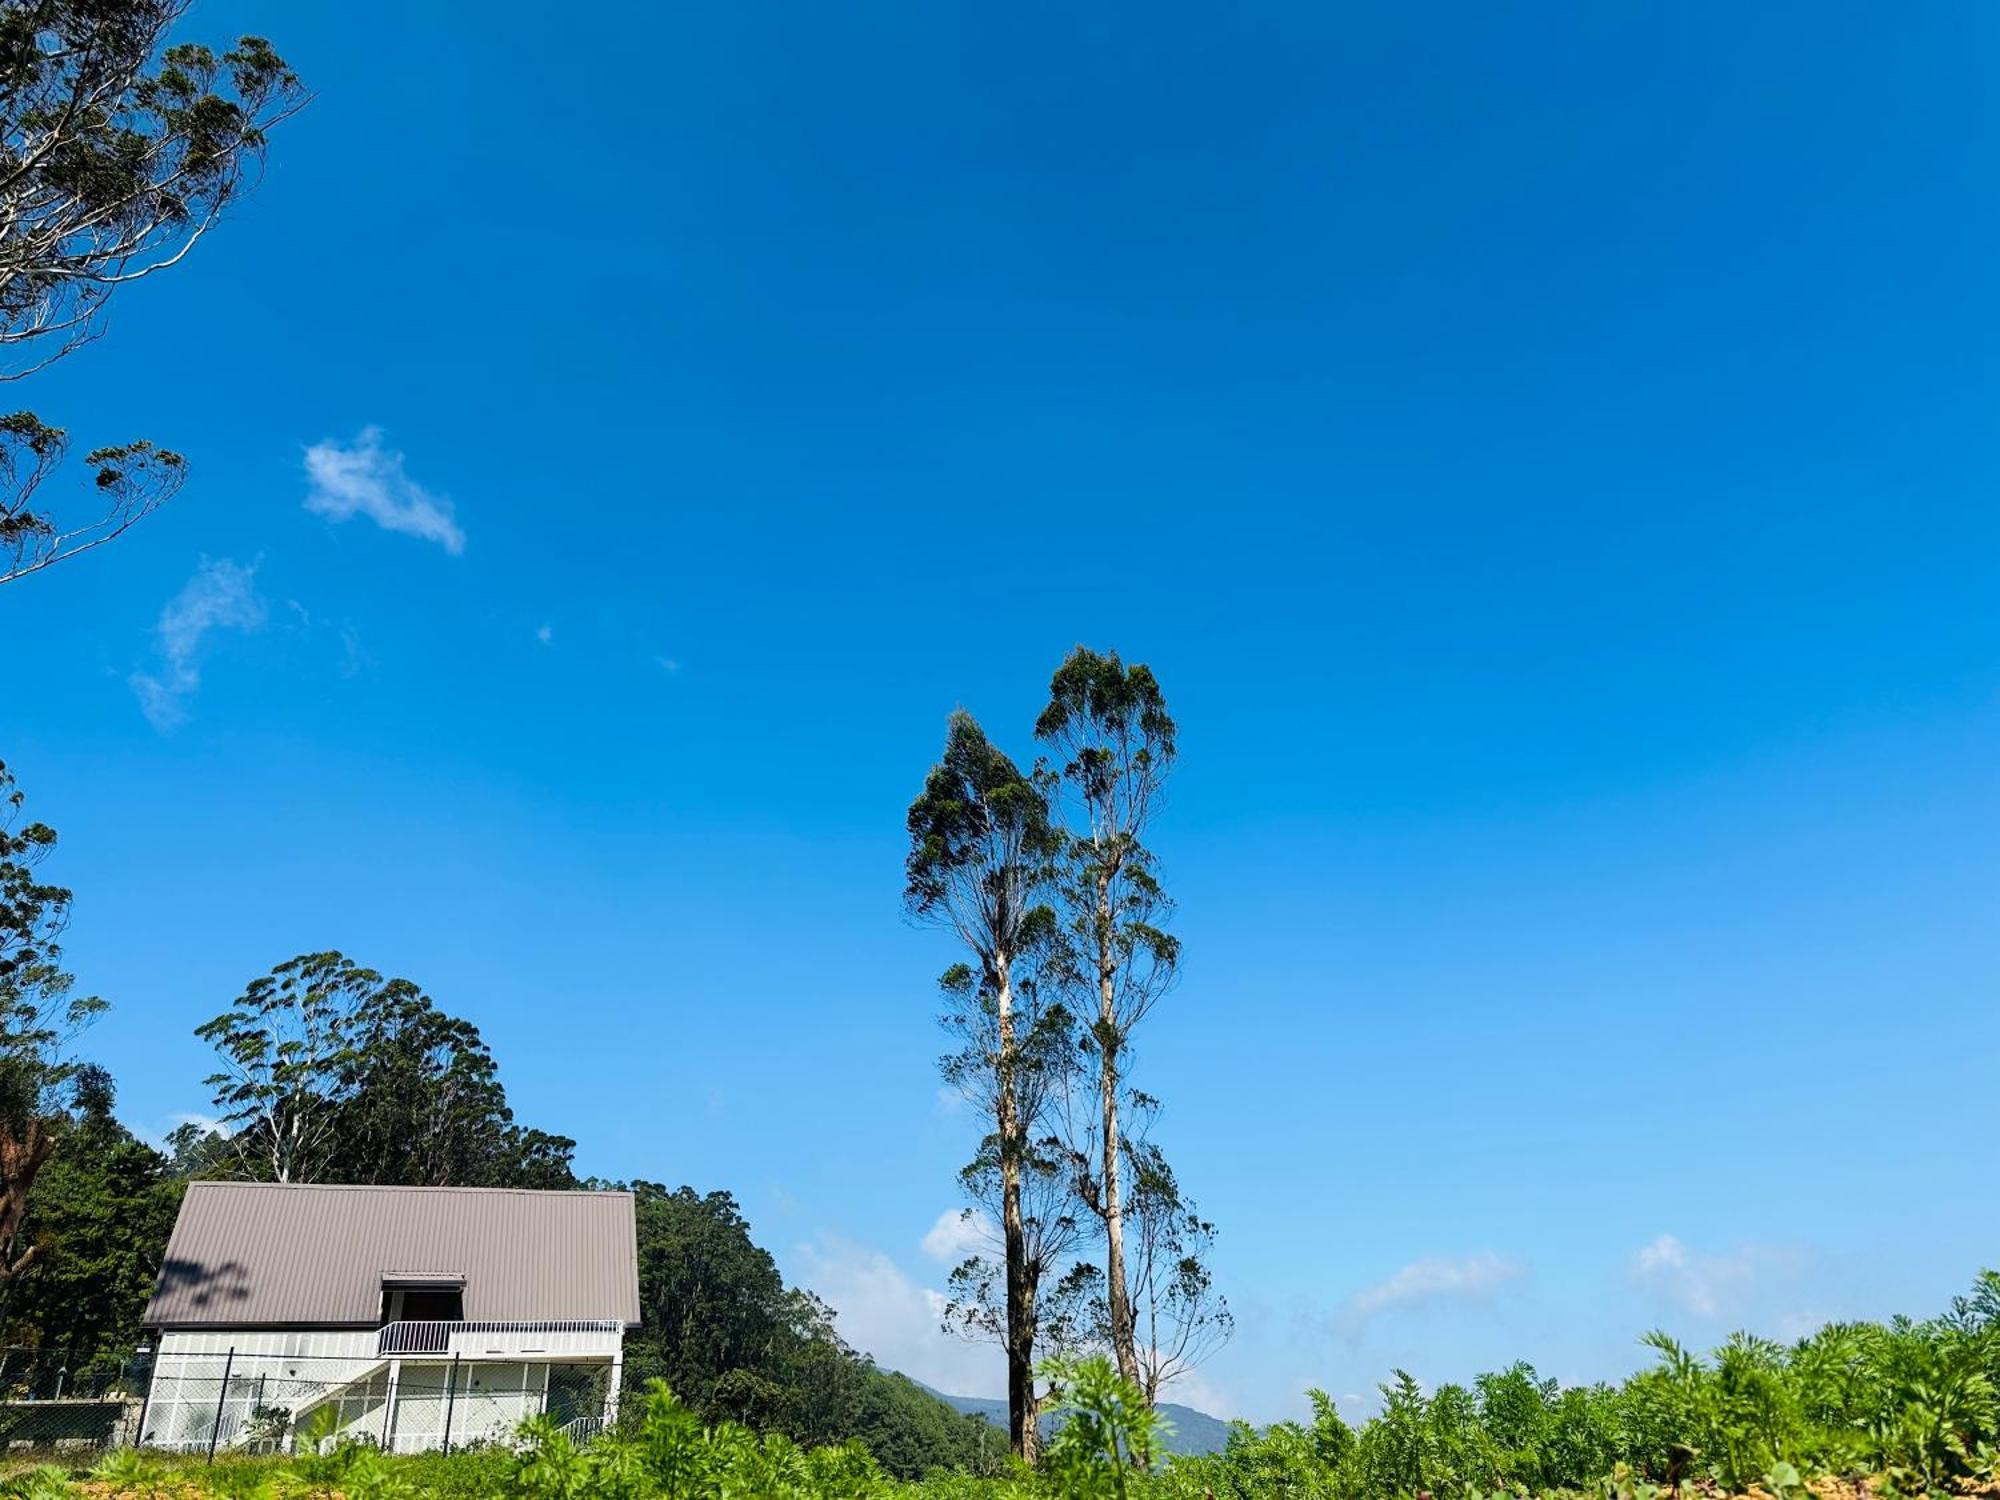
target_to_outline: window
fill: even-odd
[[[463,1284],[436,1281],[408,1282],[386,1279],[383,1283],[381,1320],[385,1324],[399,1321],[454,1322],[463,1320]]]
[[[418,1321],[460,1321],[463,1317],[463,1294],[460,1288],[443,1289],[405,1289],[402,1293],[400,1316],[403,1320]]]

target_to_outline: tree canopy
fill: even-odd
[[[569,1187],[575,1183],[570,1167],[573,1140],[516,1125],[492,1056],[472,1023],[443,1012],[412,981],[382,975],[332,951],[297,956],[251,982],[231,1007],[196,1030],[215,1046],[224,1066],[209,1079],[241,1172],[266,1180],[430,1186]]]

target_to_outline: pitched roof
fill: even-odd
[[[317,1325],[373,1326],[379,1320],[383,1279],[409,1275],[413,1267],[440,1277],[464,1276],[464,1318],[477,1321],[615,1320],[636,1324],[639,1318],[634,1204],[630,1193],[195,1182],[187,1190],[144,1321],[147,1327]]]

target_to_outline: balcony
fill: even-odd
[[[608,1359],[618,1352],[625,1325],[618,1321],[568,1320],[522,1322],[398,1320],[382,1325],[377,1338],[377,1354],[382,1357],[413,1358],[558,1358],[593,1357]]]

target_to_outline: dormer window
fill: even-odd
[[[464,1276],[435,1273],[384,1273],[381,1286],[381,1321],[385,1324],[402,1321],[423,1322],[458,1322],[464,1319]]]

